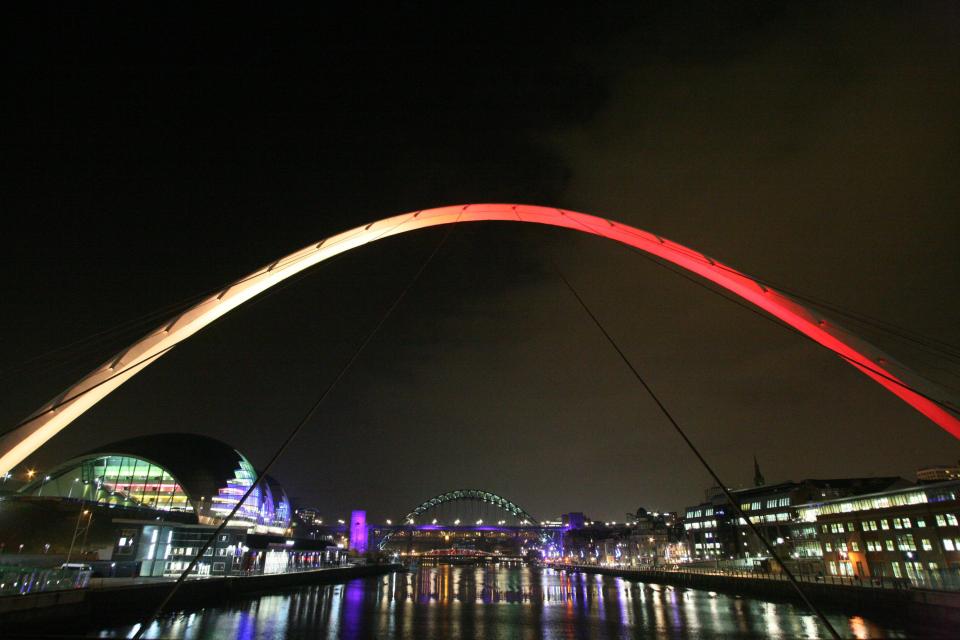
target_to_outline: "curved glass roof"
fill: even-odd
[[[202,435],[183,433],[165,433],[138,437],[110,444],[66,462],[22,489],[20,494],[81,500],[100,504],[195,513],[199,516],[225,518],[258,477],[255,468],[241,453],[223,442]],[[289,526],[291,510],[285,492],[273,478],[266,477],[261,479],[232,519],[234,523],[284,529]]]
[[[147,508],[163,511],[194,512],[194,507],[187,493],[168,470],[152,462],[134,456],[122,455],[103,455],[79,460],[76,464],[68,464],[35,481],[23,489],[22,493],[35,496],[58,497],[88,501],[97,504]]]

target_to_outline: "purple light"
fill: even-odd
[[[366,522],[366,514],[365,510],[354,510],[351,515],[350,524],[350,548],[360,553],[365,553],[368,548],[368,530]]]

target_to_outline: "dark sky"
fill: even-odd
[[[102,16],[63,7],[5,18],[1,179],[5,273],[0,320],[0,422],[13,424],[163,318],[149,315],[244,275],[279,256],[338,231],[400,212],[454,203],[503,201],[542,204],[600,214],[661,234],[772,282],[956,345],[960,343],[960,46],[960,12],[952,3],[756,3],[669,4],[594,15],[484,10],[435,17],[405,9],[347,14],[199,15],[194,11]],[[456,227],[422,278],[274,473],[293,497],[330,515],[365,506],[374,518],[397,517],[424,499],[451,488],[478,487],[501,493],[543,519],[574,510],[613,520],[638,506],[673,510],[700,500],[709,481],[557,277],[554,263],[567,275],[730,485],[748,484],[756,453],[769,480],[860,475],[911,475],[918,466],[960,459],[957,441],[827,351],[607,241],[539,227],[502,223]],[[226,317],[165,356],[57,436],[28,462],[38,468],[123,437],[163,431],[193,431],[224,439],[261,465],[407,283],[445,232],[435,229],[394,238],[351,252]],[[874,331],[863,334],[953,388],[960,387],[958,363]],[[95,341],[26,361],[105,330]]]

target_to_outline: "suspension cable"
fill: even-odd
[[[690,439],[678,422],[635,367],[627,356],[562,272],[554,265],[556,272],[583,309],[619,356],[659,409],[714,481],[718,485],[729,502],[736,518],[746,524],[778,564],[805,605],[817,616],[832,638],[840,640],[840,636],[821,610],[810,600],[792,573],[782,561],[772,545],[749,518],[745,517],[739,505],[730,491]]]
[[[277,449],[264,467],[256,475],[250,486],[229,513],[207,539],[155,609],[140,625],[133,636],[133,640],[140,640],[150,623],[158,618],[207,550],[235,515],[300,432],[310,421],[331,393],[351,369],[363,352],[408,294],[445,243],[455,225],[450,225],[436,246],[393,302],[355,350],[352,355]]]

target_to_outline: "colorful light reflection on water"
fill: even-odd
[[[826,637],[815,618],[798,606],[634,582],[618,578],[560,572],[526,567],[480,567],[440,566],[420,568],[411,572],[354,580],[343,585],[318,586],[242,601],[235,605],[167,616],[147,629],[146,638],[235,638],[239,640],[297,638],[357,639],[374,638],[413,640],[434,638],[547,639],[671,638],[811,638]],[[937,629],[911,628],[858,616],[832,615],[830,620],[849,637],[874,638],[937,637]],[[130,633],[130,626],[99,630],[101,637],[124,637]]]

